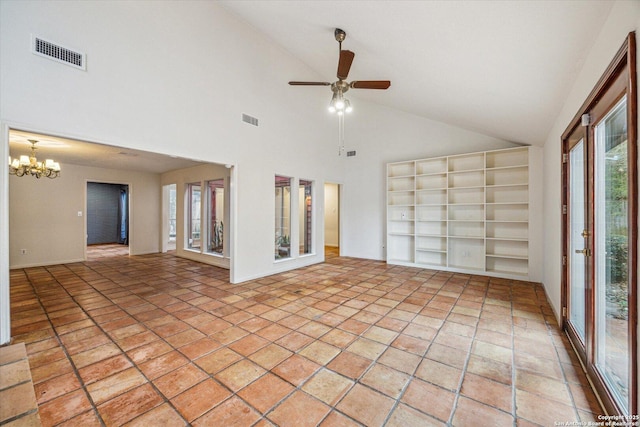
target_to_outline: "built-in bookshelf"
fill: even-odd
[[[538,183],[531,179],[532,172],[540,171],[540,150],[533,147],[514,148],[392,163],[387,164],[387,263],[532,280],[539,280],[539,241],[541,212]]]

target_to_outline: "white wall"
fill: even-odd
[[[324,214],[325,223],[324,230],[325,246],[339,247],[339,185],[332,183],[325,183]]]
[[[336,162],[334,146],[325,144],[332,132],[330,119],[326,114],[327,94],[314,96],[286,85],[291,76],[311,74],[306,67],[213,2],[93,2],[3,1],[0,11],[0,74],[0,119],[4,125],[90,141],[233,165],[237,172],[237,249],[236,282],[320,261],[323,254],[275,265],[273,261],[273,175],[280,174],[323,182],[326,176],[341,178],[340,164]],[[87,53],[87,71],[83,72],[31,54],[28,43],[32,34]],[[258,117],[261,126],[255,127],[241,121],[242,112]]]
[[[394,110],[379,105],[362,103],[353,98],[354,110],[345,120],[345,136],[346,150],[356,150],[356,156],[342,158],[346,183],[343,188],[341,211],[342,255],[375,259],[385,259],[386,213],[385,203],[386,189],[386,163],[391,162],[510,147],[516,145],[508,142]]]
[[[588,55],[582,69],[576,77],[574,85],[545,143],[544,150],[544,233],[544,256],[543,283],[557,318],[560,319],[561,309],[561,256],[562,233],[561,224],[561,136],[564,131],[600,78],[629,33],[640,29],[640,2],[616,1],[605,25]]]
[[[130,197],[129,238],[130,253],[134,255],[158,252],[160,243],[160,205],[161,201],[160,176],[156,174],[62,164],[61,177],[54,179],[9,176],[9,226],[10,268],[18,268],[81,261],[85,260],[86,234],[86,190],[87,182],[95,182],[128,184]],[[26,249],[27,253],[23,255],[20,249]]]

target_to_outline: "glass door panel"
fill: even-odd
[[[586,223],[585,212],[586,208],[585,185],[585,154],[584,139],[580,139],[569,152],[569,207],[568,211],[569,217],[569,289],[568,320],[584,347],[586,319],[585,315],[586,301],[586,273],[585,238]]]
[[[629,197],[628,178],[627,110],[625,97],[616,104],[595,127],[595,201],[595,235],[594,244],[595,258],[595,365],[620,405],[627,411],[629,398],[629,321],[628,317],[629,295],[628,285],[629,247],[629,220],[628,215]]]

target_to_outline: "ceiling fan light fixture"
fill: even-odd
[[[345,99],[345,109],[344,109],[346,113],[351,113],[353,111],[353,107],[351,105],[350,101],[347,99]]]

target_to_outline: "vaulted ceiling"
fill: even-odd
[[[283,75],[283,90],[298,91],[300,97],[328,97],[328,88],[305,88],[285,86],[288,80],[335,80],[338,49],[333,33],[337,26],[348,33],[342,48],[356,53],[348,80],[390,79],[393,83],[388,91],[354,91],[349,93],[351,100],[360,99],[382,104],[424,117],[518,143],[542,145],[595,39],[608,16],[613,1],[482,1],[297,1],[226,0],[217,2],[309,66],[309,75]]]

